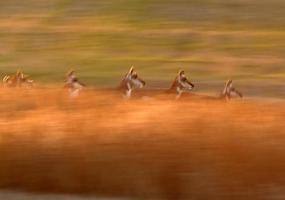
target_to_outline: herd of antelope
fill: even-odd
[[[129,99],[132,95],[133,91],[139,88],[143,88],[146,83],[138,75],[133,66],[130,69],[123,78],[118,88],[117,88],[122,94],[125,98]],[[188,93],[194,88],[194,84],[190,82],[186,76],[184,71],[180,70],[174,80],[170,88],[165,91],[176,95],[176,99],[180,98],[183,93]],[[6,87],[23,87],[21,86],[33,87],[34,82],[35,81],[29,78],[30,77],[19,70],[13,75],[8,75],[3,78],[3,85]],[[65,82],[64,87],[69,89],[70,97],[77,97],[82,89],[87,86],[81,82],[79,80],[75,74],[73,70],[67,73]],[[225,85],[219,97],[213,97],[211,98],[230,100],[232,97],[237,96],[242,98],[242,93],[235,89],[233,85],[233,80],[228,80]]]

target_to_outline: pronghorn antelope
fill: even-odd
[[[30,79],[28,75],[26,75],[19,70],[18,70],[15,75],[8,75],[4,76],[3,81],[3,85],[9,87],[16,87],[27,86],[32,87],[34,83],[35,82],[31,79]]]
[[[182,94],[182,93],[191,91],[194,87],[194,84],[189,81],[185,75],[185,72],[182,70],[180,70],[173,83],[169,90],[170,91],[176,91],[176,99],[180,98]],[[221,94],[218,98],[217,97],[203,96],[198,95],[194,94],[191,94],[192,97],[196,96],[199,97],[204,97],[209,99],[221,99],[230,100],[233,96],[234,94],[242,98],[243,97],[242,93],[237,90],[233,87],[233,82],[232,80],[228,80],[226,83],[224,88]]]
[[[69,89],[70,97],[77,97],[82,89],[85,87],[85,84],[81,83],[76,76],[74,71],[72,70],[68,72],[66,76],[66,79],[64,87]]]
[[[169,97],[168,95],[176,95],[176,99],[179,99],[185,92],[185,97],[198,100],[223,100],[221,99],[230,100],[233,96],[234,93],[240,97],[242,97],[241,93],[233,87],[233,80],[228,80],[221,95],[219,96],[210,96],[201,94],[191,93],[192,89],[196,86],[187,78],[184,71],[180,70],[174,80],[170,88],[165,90],[161,89],[150,89],[138,91],[136,94],[137,97],[142,97],[145,99],[151,99],[148,95],[154,95],[159,98],[164,97],[159,95],[164,94]],[[121,83],[120,88],[124,90],[124,94],[128,99],[132,94],[132,90],[136,88],[142,88],[145,84],[144,80],[139,79],[133,67],[129,71],[125,76]]]
[[[220,96],[220,98],[224,99],[229,100],[233,97],[232,95],[234,94],[240,97],[241,98],[243,97],[242,93],[237,90],[233,87],[233,82],[232,80],[228,80],[226,83],[224,88]]]
[[[132,66],[128,72],[124,77],[120,84],[119,89],[123,90],[124,94],[124,95],[126,98],[130,98],[132,94],[132,91],[137,88],[142,88],[144,87],[146,83],[142,79],[138,77],[138,75],[133,66]]]
[[[240,97],[241,98],[243,97],[242,93],[238,91],[238,90],[233,87],[233,82],[232,80],[228,80],[225,85],[222,91],[219,96],[212,96],[200,94],[191,93],[189,97],[193,99],[208,100],[225,100],[227,101],[231,99],[236,96]]]
[[[176,96],[177,100],[182,94],[182,93],[191,91],[194,87],[194,84],[189,81],[186,76],[184,71],[182,70],[180,70],[174,80],[169,90],[170,91],[175,91],[177,95]]]

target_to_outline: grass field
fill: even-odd
[[[285,104],[281,102],[266,102],[242,101],[222,102],[218,101],[162,100],[136,100],[126,101],[111,94],[86,91],[79,99],[71,100],[60,90],[12,90],[0,89],[0,111],[0,187],[42,192],[58,192],[123,197],[134,199],[284,199],[284,126]]]
[[[280,88],[285,79],[284,56],[285,50],[284,33],[285,17],[284,12],[285,2],[281,0],[265,1],[251,0],[247,1],[241,0],[224,1],[220,0],[180,0],[176,1],[166,0],[115,0],[101,1],[43,0],[39,1],[31,0],[24,1],[16,0],[0,2],[0,75],[14,72],[19,68],[32,76],[39,84],[61,82],[66,71],[72,68],[77,70],[79,76],[90,86],[115,86],[125,72],[131,65],[135,65],[150,87],[167,87],[180,67],[185,69],[194,82],[200,84],[207,83],[207,87],[198,90],[204,91],[221,89],[218,87],[210,88],[216,82],[222,83],[229,78],[239,81],[243,88],[253,88],[247,95],[252,93],[261,96],[273,96],[284,97],[284,93]],[[264,90],[257,89],[260,85]]]
[[[285,199],[284,118],[285,114],[284,91],[285,71],[285,1],[281,0],[114,0],[7,0],[0,2],[0,77],[20,69],[35,80],[35,89],[0,88],[0,198],[9,200],[22,199],[85,199],[99,197],[114,197],[132,199],[197,199],[226,200],[231,199],[272,200]],[[237,89],[245,95],[244,99],[230,102],[210,101],[199,101],[187,98],[176,101],[161,94],[160,98],[150,98],[125,100],[110,92],[102,92],[93,88],[115,87],[131,65],[135,65],[140,77],[147,82],[146,91],[150,88],[168,88],[179,69],[184,69],[190,80],[195,84],[194,93],[217,95],[228,78],[232,78]],[[78,99],[70,99],[67,92],[62,88],[65,72],[75,68],[79,79],[88,85]],[[14,190],[51,193],[47,195],[27,195],[23,193],[13,193]],[[54,193],[67,194],[62,196],[52,195]],[[84,196],[75,198],[72,194]]]
[[[76,195],[58,194],[39,194],[24,192],[4,190],[5,191],[0,191],[0,197],[1,199],[10,200],[23,200],[21,199],[28,200],[127,200],[129,199],[121,198],[109,198],[99,197],[87,195],[87,196],[80,195]]]

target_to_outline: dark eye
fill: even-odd
[[[182,77],[181,80],[183,81],[187,81],[187,78],[186,77]]]
[[[138,75],[136,74],[135,73],[132,77],[133,79],[137,79]]]

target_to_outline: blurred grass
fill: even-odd
[[[18,189],[27,191],[90,194],[106,196],[128,197],[132,199],[211,199],[215,200],[242,199],[283,199],[285,178],[284,137],[284,126],[285,102],[234,101],[230,102],[216,101],[196,101],[190,98],[176,101],[161,94],[164,100],[155,99],[149,100],[134,99],[125,102],[120,95],[116,96],[112,91],[103,93],[87,89],[78,99],[71,101],[61,89],[10,90],[0,87],[0,188]]]
[[[166,0],[109,0],[105,1],[93,0],[78,1],[70,0],[23,0],[0,1],[0,74],[13,73],[18,67],[30,74],[39,82],[61,82],[66,71],[71,68],[76,69],[82,79],[90,85],[105,86],[114,86],[130,65],[135,65],[144,77],[151,82],[160,81],[167,87],[179,68],[185,69],[194,79],[204,81],[224,80],[229,77],[243,81],[252,80],[265,80],[270,84],[285,80],[285,70],[284,66],[285,44],[284,38],[285,16],[284,12],[285,2],[281,0],[259,0],[231,0],[227,1],[219,0],[180,0],[176,1]]]

